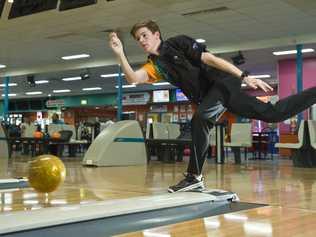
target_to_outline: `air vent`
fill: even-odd
[[[97,3],[97,0],[62,0],[60,1],[59,10],[61,11],[73,9],[87,6],[92,5]]]
[[[118,29],[111,28],[110,29],[106,29],[99,32],[105,33],[109,33],[118,31],[116,30]]]
[[[9,19],[33,14],[45,11],[50,10],[56,9],[58,1],[59,0],[19,0],[17,1],[13,1],[11,9],[10,8]]]
[[[100,31],[102,33],[107,33],[116,32],[119,38],[123,39],[124,38],[129,34],[129,29],[132,27],[121,27],[117,28],[110,28]]]
[[[186,16],[190,16],[202,14],[206,14],[211,13],[213,14],[229,10],[229,8],[224,6],[220,7],[208,9],[206,9],[195,11],[189,12],[181,14],[181,15]]]
[[[68,32],[67,33],[57,34],[59,35],[54,35],[46,37],[46,39],[57,39],[66,38],[68,37],[77,35],[76,33]]]

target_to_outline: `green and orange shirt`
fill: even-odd
[[[142,66],[142,70],[143,69],[147,72],[149,79],[147,82],[147,83],[152,84],[152,83],[156,83],[162,80],[167,80],[168,78],[167,73],[163,71],[163,69],[156,63],[151,59],[148,59],[147,63],[146,63]]]

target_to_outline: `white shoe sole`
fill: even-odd
[[[201,191],[205,190],[205,187],[203,181],[200,182],[186,187],[185,187],[176,191],[173,191],[175,190],[169,188],[168,191],[170,193],[181,192],[197,190],[201,190]]]

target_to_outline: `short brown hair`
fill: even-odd
[[[148,28],[152,33],[154,33],[158,31],[160,34],[161,35],[160,29],[156,22],[155,22],[151,20],[147,20],[145,21],[136,23],[132,28],[130,32],[131,35],[135,38],[136,31],[141,28],[144,27]]]

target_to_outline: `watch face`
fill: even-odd
[[[248,77],[248,75],[249,75],[247,71],[243,71],[241,75],[241,78]]]

